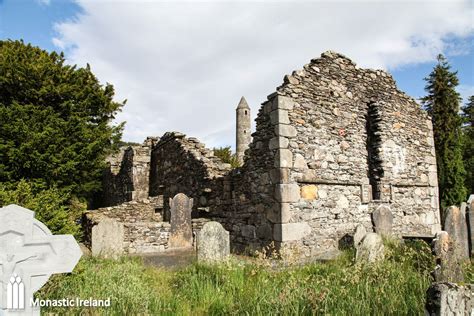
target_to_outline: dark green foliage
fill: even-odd
[[[119,141],[116,145],[120,148],[121,147],[135,146],[139,146],[141,144],[136,142]]]
[[[79,217],[82,211],[85,210],[85,206],[71,198],[66,192],[61,191],[56,188],[45,189],[41,184],[33,184],[23,180],[10,187],[0,183],[0,207],[12,204],[16,204],[24,207],[36,212],[36,218],[47,226],[53,234],[73,234],[76,238],[80,238],[80,228],[76,221]]]
[[[469,194],[474,194],[474,96],[470,96],[469,101],[466,106],[462,108],[462,115],[464,120],[464,124],[463,128],[464,132],[464,145],[463,152],[464,164],[467,174],[465,184]]]
[[[443,56],[439,55],[437,64],[429,76],[425,79],[427,82],[425,89],[428,95],[422,99],[424,107],[432,117],[436,154],[438,169],[438,177],[441,205],[442,209],[451,205],[459,205],[466,197],[466,188],[464,187],[465,173],[462,156],[462,132],[461,130],[462,120],[459,114],[460,105],[460,98],[459,94],[455,89],[458,84],[457,72],[450,71],[450,66]]]
[[[314,315],[424,315],[425,292],[431,283],[430,272],[435,262],[427,243],[417,242],[406,244],[393,242],[388,244],[386,260],[376,264],[356,264],[349,252],[337,260],[324,263],[315,263],[303,266],[280,267],[263,260],[248,262],[235,258],[229,262],[216,265],[195,264],[178,271],[147,268],[136,258],[124,258],[118,261],[92,258],[83,258],[72,274],[55,276],[39,294],[40,298],[47,299],[73,297],[104,299],[110,297],[112,301],[111,307],[106,309],[73,308],[67,310],[68,314],[82,315],[92,313],[96,314],[127,315]],[[46,313],[63,314],[66,310],[57,308],[43,308]]]
[[[0,41],[0,182],[14,183],[22,179],[43,183],[48,187],[56,186],[82,198],[89,198],[93,192],[99,190],[101,185],[100,179],[104,164],[104,158],[120,138],[123,125],[111,126],[111,121],[124,104],[113,102],[114,90],[111,85],[102,86],[91,71],[89,66],[82,68],[66,65],[62,54],[50,53],[19,41]]]
[[[226,147],[214,148],[214,155],[219,158],[225,163],[227,163],[231,164],[232,168],[235,168],[240,167],[236,154],[232,154],[231,148],[232,147],[228,146]]]

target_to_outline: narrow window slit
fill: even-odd
[[[372,198],[375,200],[381,200],[381,180],[383,177],[384,173],[382,165],[381,146],[382,141],[380,128],[381,117],[377,103],[368,103],[368,110],[366,120],[367,142],[367,153],[369,182],[372,188]]]

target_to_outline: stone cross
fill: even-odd
[[[170,199],[171,216],[170,220],[171,228],[169,242],[169,248],[188,248],[192,247],[193,239],[192,228],[191,215],[193,203],[193,199],[188,198],[185,194],[179,193],[172,199]]]
[[[375,232],[383,236],[391,236],[393,233],[393,228],[392,230],[393,222],[393,216],[391,212],[389,207],[384,205],[380,205],[372,214],[372,218],[374,223],[375,228]]]
[[[35,213],[17,205],[10,205],[0,208],[0,315],[40,315],[40,309],[31,307],[30,302],[34,293],[40,289],[48,280],[52,274],[72,272],[82,254],[79,246],[72,235],[53,235],[46,226],[34,218]]]
[[[198,235],[197,242],[197,253],[198,261],[215,262],[221,261],[226,259],[230,253],[230,245],[229,232],[225,230],[221,224],[217,222],[207,222],[202,228]]]

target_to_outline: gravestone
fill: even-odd
[[[391,236],[393,233],[393,216],[391,212],[390,208],[384,205],[380,205],[372,214],[372,218],[375,228],[375,232],[383,236]]]
[[[197,244],[197,253],[198,261],[215,262],[222,261],[229,257],[230,251],[230,243],[229,232],[225,230],[221,224],[217,222],[207,222],[202,228],[198,235]]]
[[[358,247],[361,242],[365,236],[366,236],[367,232],[365,228],[362,224],[358,224],[355,230],[354,236],[353,238],[355,247]]]
[[[169,247],[172,248],[187,248],[192,247],[193,239],[192,228],[191,215],[193,203],[193,199],[188,198],[185,194],[179,193],[172,199],[170,199],[170,222],[171,228],[170,232]]]
[[[93,257],[94,256],[110,257],[115,258],[123,253],[124,229],[124,224],[110,218],[105,218],[92,228],[91,249]]]
[[[470,256],[473,257],[474,255],[474,194],[471,194],[468,200],[467,205],[468,203],[468,208],[466,212],[466,218],[468,226],[469,243],[470,249]]]
[[[459,285],[454,283],[443,282],[445,283],[433,283],[427,291],[427,298],[425,315],[462,316],[474,315],[474,284]]]
[[[433,273],[436,282],[453,282],[455,283],[464,281],[464,276],[462,268],[462,259],[456,251],[456,247],[447,231],[439,231],[436,235],[433,241],[433,249],[436,259],[437,265]]]
[[[366,262],[373,263],[384,259],[385,255],[385,248],[383,244],[383,241],[380,235],[376,233],[367,233],[360,244],[356,249],[356,262]]]
[[[46,226],[34,218],[34,212],[17,205],[9,205],[0,209],[0,315],[40,315],[40,307],[30,307],[30,301],[35,293],[46,283],[52,274],[72,272],[82,254],[78,244],[72,235],[53,235]]]
[[[459,208],[455,206],[449,206],[446,211],[446,215],[444,225],[444,230],[448,233],[451,240],[453,244],[454,250],[461,258],[469,258],[469,250],[468,239],[467,224],[464,213],[463,215]]]

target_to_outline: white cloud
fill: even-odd
[[[41,5],[46,5],[46,6],[50,5],[51,1],[52,0],[37,0],[35,1]]]
[[[463,101],[462,102],[462,106],[463,106],[468,103],[468,100],[470,96],[474,96],[474,86],[466,85],[460,85],[457,90],[460,94]]]
[[[89,62],[100,79],[113,84],[117,92],[117,99],[129,99],[118,119],[127,121],[125,140],[141,141],[148,135],[159,135],[168,130],[179,130],[203,140],[210,146],[234,143],[234,110],[242,94],[246,96],[255,116],[260,104],[281,82],[284,75],[301,67],[322,52],[331,49],[345,54],[364,67],[390,68],[432,60],[439,52],[449,49],[448,37],[464,38],[474,32],[472,20],[473,7],[470,1],[394,1],[278,2],[230,2],[182,3],[145,1],[137,2],[131,1],[111,2],[78,0],[84,12],[74,20],[56,25],[58,35],[53,42],[61,49],[67,48],[69,62],[81,65]]]

